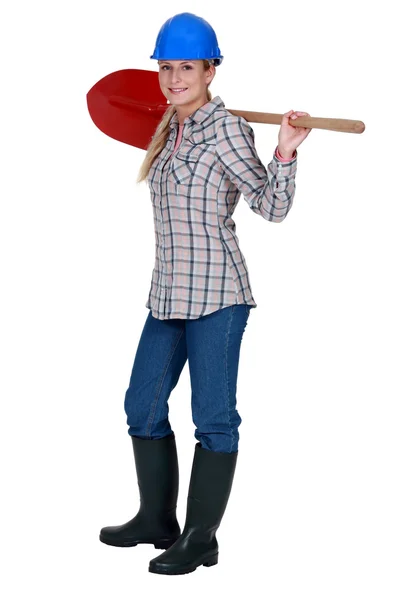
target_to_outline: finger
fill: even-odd
[[[288,124],[289,118],[293,118],[292,117],[291,115],[295,112],[292,110],[289,111],[283,114],[282,120],[282,124]]]

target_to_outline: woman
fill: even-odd
[[[283,116],[274,157],[266,170],[255,151],[253,130],[245,120],[228,112],[219,96],[212,99],[209,86],[222,59],[215,32],[205,20],[190,13],[182,13],[171,18],[160,29],[152,59],[158,60],[160,88],[170,104],[149,146],[138,180],[149,182],[155,225],[156,255],[147,307],[149,311],[138,346],[125,401],[129,435],[132,439],[140,496],[140,510],[132,520],[122,526],[102,528],[100,540],[114,546],[134,546],[140,543],[149,543],[166,550],[150,562],[149,571],[164,574],[192,573],[199,565],[212,566],[218,562],[218,544],[215,536],[228,502],[237,461],[240,417],[236,409],[236,391],[240,346],[250,309],[257,306],[252,295],[246,262],[239,248],[232,215],[241,194],[255,213],[270,221],[280,222],[286,217],[294,197],[298,146],[311,130],[289,126],[288,119],[309,113],[290,111]],[[175,438],[168,419],[168,400],[188,359],[196,442],[187,503],[186,521],[182,534],[176,518],[179,474]]]

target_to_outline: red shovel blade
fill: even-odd
[[[158,124],[169,105],[160,89],[157,72],[135,69],[125,69],[111,73],[100,80],[87,92],[87,102],[89,113],[95,125],[104,133],[112,138],[130,145],[143,149],[147,148]]]

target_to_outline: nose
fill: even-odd
[[[179,71],[174,69],[174,70],[171,71],[171,82],[174,83],[180,82],[180,76]]]

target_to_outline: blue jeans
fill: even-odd
[[[173,319],[159,320],[149,311],[138,345],[124,404],[127,420],[129,435],[147,439],[157,439],[173,434],[168,417],[168,400],[178,381],[184,365],[188,359],[191,385],[191,404],[193,421],[196,427],[194,435],[203,448],[214,451],[231,453],[237,451],[239,438],[238,429],[241,419],[236,408],[236,391],[241,340],[246,326],[251,306],[243,304],[229,306],[196,319]]]

